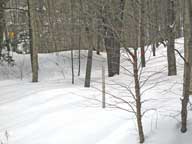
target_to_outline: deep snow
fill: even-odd
[[[7,131],[9,144],[138,144],[138,139],[135,119],[133,114],[118,109],[110,108],[102,109],[100,102],[102,94],[100,90],[101,86],[101,66],[104,61],[105,56],[104,52],[101,56],[94,55],[92,79],[92,88],[83,88],[86,60],[86,51],[83,51],[81,57],[82,62],[81,69],[81,77],[75,76],[75,85],[71,85],[70,58],[67,52],[50,54],[39,54],[40,72],[39,70],[40,79],[40,83],[30,83],[30,68],[29,55],[21,55],[13,54],[16,61],[16,66],[12,67],[4,65],[0,66],[0,85],[1,89],[0,96],[0,139],[7,144],[5,133]],[[182,87],[183,63],[180,57],[177,55],[178,72],[178,76],[167,77],[166,48],[161,46],[157,50],[157,57],[152,57],[148,51],[147,57],[148,61],[147,66],[142,72],[141,81],[145,80],[149,75],[154,74],[142,88],[142,91],[151,88],[142,95],[142,100],[147,101],[143,105],[143,110],[151,110],[144,116],[143,121],[146,139],[145,144],[191,144],[192,139],[191,135],[192,129],[192,114],[190,110],[189,115],[188,132],[182,135],[179,130],[180,126],[180,99],[182,92]],[[113,78],[108,78],[106,73],[106,87],[107,93],[122,97],[128,100],[133,101],[128,97],[129,93],[122,86],[130,85],[130,89],[132,89],[133,80],[123,68],[121,70],[122,74]],[[183,53],[183,39],[180,39],[175,42],[178,49]],[[121,61],[122,65],[131,70],[132,68],[129,62],[125,61],[124,56]],[[106,94],[107,101],[113,104],[119,101]],[[75,59],[75,73],[77,76],[78,59]],[[156,87],[149,88],[154,85]]]

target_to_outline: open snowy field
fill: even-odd
[[[29,55],[19,55],[13,54],[17,64],[13,67],[2,65],[0,67],[0,122],[0,140],[5,144],[137,144],[138,140],[135,117],[131,113],[118,109],[108,107],[102,110],[100,101],[102,97],[101,86],[101,69],[102,63],[106,64],[104,53],[100,56],[94,54],[91,88],[83,88],[86,62],[86,52],[82,52],[81,63],[81,76],[77,77],[78,59],[75,60],[75,85],[71,85],[70,58],[67,52],[66,53],[42,54],[39,55],[39,67],[40,83],[30,83],[30,59]],[[161,46],[157,50],[157,57],[152,57],[148,52],[148,60],[147,67],[142,72],[141,81],[154,74],[141,89],[146,92],[142,96],[142,100],[145,101],[142,108],[147,112],[143,119],[144,130],[146,139],[145,144],[191,144],[192,138],[192,113],[189,111],[189,128],[186,134],[180,134],[180,98],[182,94],[182,81],[183,71],[182,73],[183,64],[182,60],[177,54],[178,75],[173,77],[167,77],[166,48]],[[121,70],[122,74],[113,78],[108,78],[106,72],[106,89],[107,93],[122,97],[125,97],[130,94],[121,86],[133,83],[132,79],[129,75],[124,73],[123,67]],[[176,46],[182,53],[183,39],[176,40]],[[121,65],[131,69],[131,64],[122,58]],[[106,101],[113,103],[115,100],[106,94]]]

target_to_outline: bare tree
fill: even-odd
[[[138,71],[138,61],[137,52],[137,48],[134,49],[133,62],[133,69],[134,77],[135,85],[135,89],[136,105],[136,110],[137,124],[139,133],[140,143],[143,143],[144,141],[144,135],[142,121],[141,105],[141,98],[140,85]]]
[[[189,95],[190,85],[191,75],[192,57],[192,1],[190,0],[185,0],[185,4],[184,27],[184,41],[185,57],[184,62],[185,60],[184,70],[183,87],[183,96],[181,100],[182,104],[181,113],[181,132],[183,132],[183,133],[187,131],[187,115],[188,113],[187,108],[189,101]]]

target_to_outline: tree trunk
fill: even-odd
[[[106,107],[106,103],[105,90],[105,66],[103,62],[102,64],[102,108],[105,108]]]
[[[1,0],[0,5],[0,58],[1,60],[3,45],[3,34],[5,26],[4,15],[3,3]]]
[[[188,16],[187,16],[189,19],[186,18],[186,15],[185,18],[184,32],[186,43],[188,42],[190,43],[191,42],[192,34],[192,25],[191,27],[192,23],[192,5],[190,5],[192,2],[190,1],[189,0],[188,9],[189,9],[188,12]],[[190,83],[189,94],[192,94],[192,53],[190,53],[191,49],[191,45],[189,44],[188,45],[188,49],[184,52],[188,53],[186,54],[189,60],[189,63],[191,64],[189,64],[191,68],[190,77]]]
[[[181,11],[182,7],[181,9],[181,4],[180,0],[176,0],[176,9],[175,7],[176,15],[176,38],[178,38],[182,37],[182,31],[181,30],[182,26],[181,22],[182,10]]]
[[[74,58],[73,54],[74,44],[74,2],[75,1],[71,0],[71,26],[72,24],[71,33],[71,66],[72,80],[72,84],[74,84]]]
[[[156,56],[156,48],[155,44],[152,44],[152,48],[153,56]]]
[[[186,57],[187,61],[185,62],[184,69],[183,87],[183,97],[181,103],[182,101],[181,117],[181,132],[185,133],[187,130],[187,107],[189,102],[190,86],[191,74],[192,70],[191,72],[192,65],[191,67],[192,63],[191,64],[192,60],[192,39],[191,39],[192,37],[189,37],[191,38],[187,40],[189,40],[188,43],[185,48],[188,49],[184,52],[188,52],[188,57]]]
[[[107,36],[107,38],[105,38],[105,45],[107,54],[108,70],[108,75],[109,77],[113,77],[115,74],[119,74],[120,72],[120,43],[116,40],[115,39],[115,38],[112,33],[112,31],[110,35],[112,36]]]
[[[80,1],[80,5],[78,13],[79,12],[78,18],[79,30],[79,37],[78,42],[79,40],[78,45],[78,76],[80,76],[81,70],[81,39],[82,41],[81,34],[82,30],[81,29],[82,25],[81,24],[81,16],[83,13],[81,11],[82,5],[81,0]]]
[[[120,73],[120,44],[119,40],[115,39],[114,42],[114,63],[113,61],[114,66],[113,70],[115,74],[119,75]]]
[[[175,40],[174,25],[175,20],[174,7],[174,1],[170,0],[168,2],[168,34],[167,32],[168,36],[168,40],[167,51],[168,69],[168,75],[170,76],[175,75],[177,74],[176,65],[175,50],[174,50],[175,48],[174,43],[175,45]]]
[[[140,85],[138,73],[138,63],[137,65],[138,61],[137,54],[137,49],[134,49],[134,60],[133,67],[134,77],[135,87],[136,103],[136,113],[137,123],[139,135],[140,143],[144,143],[144,135],[142,123],[141,105],[141,98],[140,89]]]
[[[71,51],[71,65],[72,79],[72,84],[74,84],[74,62],[73,58],[74,60],[73,55],[73,48]]]
[[[33,1],[29,0],[27,0],[28,10],[28,21],[29,27],[30,47],[31,62],[32,72],[32,82],[38,82],[38,48],[36,44],[36,24],[35,11],[34,13],[35,6]]]
[[[107,35],[105,37],[105,46],[107,55],[108,69],[108,75],[109,77],[113,77],[115,74],[113,70],[114,64],[114,56],[113,49],[114,45],[113,47],[114,43],[114,37],[112,33],[113,32],[111,32],[108,30],[106,30]]]
[[[120,40],[112,29],[113,28],[105,27],[105,39],[104,37],[106,52],[107,52],[108,70],[108,76],[111,77],[115,75],[120,73],[120,47],[121,45],[119,40]],[[111,15],[109,11],[110,11],[109,8],[110,6],[104,8],[104,14],[103,23],[106,25],[112,25],[109,23],[113,23],[114,26],[117,30],[117,32],[120,38],[123,24],[124,10],[125,4],[125,0],[120,0],[120,2],[118,4],[118,8],[115,12],[115,17],[118,17],[117,20],[114,21],[113,19],[114,19]],[[119,17],[120,15],[120,19]]]
[[[146,66],[145,57],[145,33],[144,28],[145,24],[144,19],[145,21],[145,6],[144,8],[145,4],[144,6],[145,1],[144,0],[140,0],[141,5],[140,8],[140,24],[139,22],[140,30],[140,40],[141,54],[141,63],[142,67],[145,67]]]
[[[185,59],[184,71],[183,86],[183,96],[182,100],[181,117],[181,132],[183,132],[183,133],[187,131],[187,107],[189,100],[189,93],[191,76],[192,60],[192,1],[190,0],[185,0],[185,9],[184,29],[184,41]]]
[[[101,42],[102,38],[101,38],[100,34],[97,35],[97,53],[96,51],[97,55],[100,55],[101,47]],[[99,33],[100,33],[100,30],[98,30],[98,34]]]
[[[91,77],[92,64],[93,50],[93,38],[91,33],[88,27],[87,26],[86,30],[88,38],[89,47],[90,49],[89,48],[88,53],[87,61],[86,70],[85,83],[84,86],[86,87],[90,87]]]
[[[187,107],[189,100],[189,91],[190,77],[191,69],[189,65],[190,64],[185,63],[184,68],[184,75],[183,90],[183,98],[181,102],[182,102],[181,117],[181,132],[183,132],[183,133],[187,131]]]
[[[91,75],[92,64],[92,60],[93,50],[91,49],[89,50],[88,51],[88,55],[87,60],[86,71],[85,82],[84,86],[86,87],[90,87]]]
[[[81,68],[81,31],[80,29],[79,39],[79,43],[78,56],[78,76],[80,76]]]

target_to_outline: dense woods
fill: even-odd
[[[130,72],[133,80],[133,90],[127,85],[127,90],[132,96],[132,101],[125,99],[119,95],[112,95],[113,99],[123,102],[129,107],[126,111],[133,113],[136,117],[139,140],[140,144],[145,142],[145,131],[143,127],[142,119],[144,115],[142,108],[142,88],[143,84],[141,76],[143,71],[148,66],[148,58],[146,55],[149,51],[153,57],[157,56],[156,52],[162,45],[166,47],[167,67],[167,76],[173,76],[177,75],[177,63],[176,56],[177,54],[184,63],[183,88],[181,98],[181,113],[181,127],[180,131],[183,133],[187,132],[188,112],[188,107],[190,99],[190,95],[192,90],[192,73],[191,69],[192,63],[192,0],[101,0],[0,0],[0,63],[7,63],[7,65],[14,65],[14,59],[10,53],[25,54],[29,54],[31,59],[32,82],[39,82],[38,73],[40,68],[38,62],[38,55],[57,52],[65,52],[70,51],[71,73],[71,78],[72,84],[76,84],[75,79],[74,53],[78,52],[78,76],[82,75],[81,70],[81,58],[83,50],[87,50],[87,58],[85,74],[84,87],[91,87],[91,83],[93,62],[93,55],[96,54],[106,53],[107,69],[108,78],[121,75],[121,68]],[[175,47],[175,40],[184,36],[184,54]],[[126,61],[131,67],[131,69],[121,65],[121,59],[123,54],[127,54]],[[124,110],[124,108],[115,103],[115,107]],[[103,100],[105,95],[103,90]],[[105,84],[102,85],[105,89]],[[104,102],[103,107],[106,107]]]

